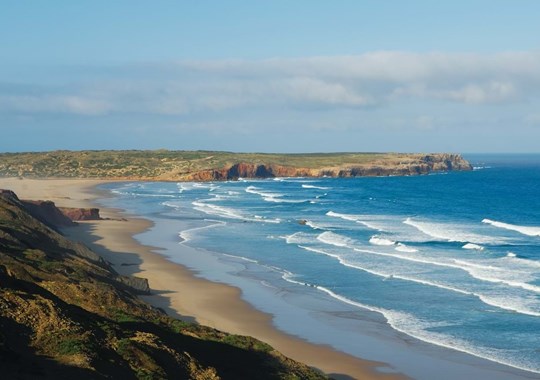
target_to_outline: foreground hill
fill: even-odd
[[[321,379],[326,378],[304,365],[285,357],[268,345],[253,338],[227,334],[214,329],[173,319],[138,299],[135,294],[148,291],[145,280],[120,276],[99,256],[84,246],[70,241],[55,230],[55,223],[47,218],[52,214],[62,225],[69,224],[50,204],[38,204],[20,201],[14,193],[0,190],[0,377],[7,379],[34,379],[39,378],[62,379],[168,379]]]
[[[247,178],[296,177],[344,177],[427,174],[434,171],[471,170],[471,165],[459,155],[441,153],[427,154],[378,153],[271,154],[198,151],[176,151],[159,150],[155,151],[59,151],[36,153],[8,153],[0,154],[0,176],[18,176],[42,178],[50,177],[125,179],[142,180],[200,181],[236,179],[240,177]]]

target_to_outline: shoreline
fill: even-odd
[[[59,206],[72,207],[100,207],[101,216],[110,220],[80,222],[79,226],[63,230],[67,237],[84,243],[111,263],[119,274],[134,275],[148,279],[153,294],[140,297],[151,305],[161,308],[174,317],[203,324],[229,333],[252,336],[269,344],[286,356],[320,370],[336,379],[402,379],[406,377],[396,373],[392,367],[382,362],[364,360],[336,350],[327,345],[315,344],[280,331],[272,324],[273,316],[258,310],[242,298],[242,291],[237,287],[204,279],[197,276],[197,272],[171,261],[159,253],[159,247],[145,246],[133,237],[153,227],[152,221],[126,213],[121,209],[105,208],[95,203],[97,199],[108,197],[108,193],[100,191],[97,186],[101,184],[120,181],[73,179],[62,180],[56,179],[31,179],[1,178],[0,187],[12,189],[21,199],[50,200]]]

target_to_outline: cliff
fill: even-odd
[[[173,319],[136,298],[137,293],[148,291],[148,283],[143,279],[120,276],[96,254],[84,246],[70,241],[34,216],[27,206],[11,191],[0,191],[0,370],[2,379],[168,379],[172,378],[185,379],[324,379],[322,375],[301,364],[288,359],[264,343],[249,337],[231,335],[206,327]]]
[[[342,164],[338,166],[325,166],[317,168],[297,167],[269,164],[237,163],[221,169],[209,169],[183,174],[175,179],[190,181],[231,180],[241,178],[303,177],[353,177],[427,174],[433,172],[460,170],[472,170],[471,165],[459,155],[451,154],[434,154],[432,155],[410,155],[392,160],[387,158],[361,164]]]
[[[435,171],[464,170],[472,170],[471,166],[461,155],[440,153],[427,154],[379,153],[325,153],[303,154],[274,154],[191,151],[160,151],[60,151],[37,153],[10,153],[0,154],[0,176],[45,178],[50,177],[77,178],[95,178],[131,180],[181,181],[227,180],[241,178],[301,177],[345,177],[426,174]]]
[[[66,217],[72,221],[96,220],[100,220],[102,219],[99,212],[99,208],[78,208],[58,207],[59,211]]]

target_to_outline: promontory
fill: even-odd
[[[61,151],[0,154],[0,176],[7,177],[56,178],[89,178],[166,181],[198,181],[231,180],[242,178],[303,177],[347,177],[427,174],[433,172],[460,170],[472,170],[472,166],[460,154],[438,153],[319,153],[297,154],[239,153],[207,151],[180,151],[158,150],[146,151],[128,150],[126,151]]]

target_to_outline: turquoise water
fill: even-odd
[[[283,178],[212,183],[133,183],[111,184],[104,186],[117,195],[112,201],[114,205],[151,219],[175,236],[167,237],[176,245],[183,244],[217,253],[241,269],[226,275],[253,279],[272,289],[290,289],[312,297],[327,298],[348,308],[376,312],[395,330],[426,343],[450,348],[499,363],[540,374],[540,156],[527,155],[513,156],[467,156],[477,169],[471,172],[456,172],[423,176],[344,179]],[[300,322],[278,322],[302,330],[307,335],[311,334]],[[313,309],[314,303],[297,301],[298,308]],[[175,259],[174,245],[169,245],[167,255]],[[211,278],[220,279],[217,265]],[[277,306],[273,314],[285,312]],[[339,348],[340,342],[329,342]]]

